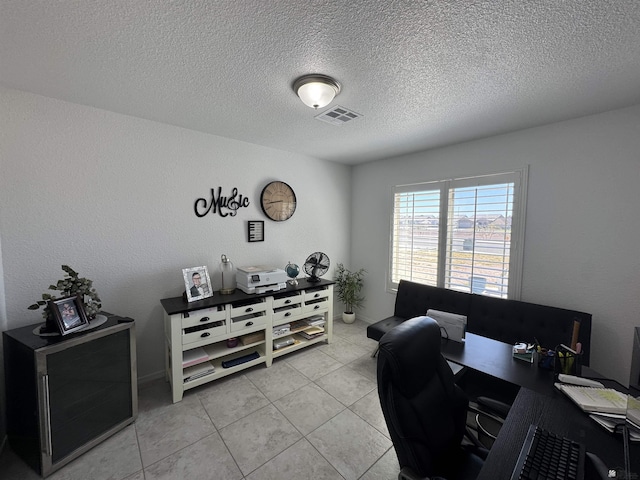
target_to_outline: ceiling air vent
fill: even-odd
[[[340,106],[337,106],[320,114],[315,117],[316,119],[335,125],[339,126],[361,117],[363,116],[355,112],[344,107]]]

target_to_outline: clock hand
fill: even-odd
[[[276,200],[278,201],[274,201],[266,202],[269,204],[277,203],[281,203],[284,201],[282,200]]]

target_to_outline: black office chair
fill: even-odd
[[[478,445],[462,445],[468,409],[468,400],[465,394],[454,382],[453,373],[440,352],[441,335],[439,325],[430,317],[417,317],[404,322],[381,337],[377,365],[378,392],[384,416],[401,468],[399,479],[407,479],[427,477],[443,477],[449,480],[475,479],[489,451]]]

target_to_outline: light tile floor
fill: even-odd
[[[277,359],[270,368],[258,366],[186,392],[182,402],[172,404],[168,383],[159,380],[142,386],[139,391],[139,414],[136,422],[50,476],[50,480],[158,480],[162,479],[269,480],[309,479],[318,480],[389,480],[397,478],[399,467],[379,404],[376,386],[376,360],[370,357],[376,342],[366,338],[366,323],[358,321],[348,326],[339,320],[334,323],[334,339],[331,345],[319,344]],[[0,459],[0,479],[27,480],[41,478],[6,446]]]

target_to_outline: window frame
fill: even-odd
[[[407,184],[396,185],[392,188],[389,239],[389,253],[387,279],[387,291],[393,293],[397,292],[398,283],[393,281],[394,253],[394,223],[396,194],[440,190],[437,279],[436,283],[438,287],[444,287],[447,267],[447,242],[449,238],[449,198],[453,189],[458,188],[514,183],[514,188],[509,259],[509,279],[507,289],[507,298],[519,300],[521,296],[526,216],[526,208],[528,177],[528,164],[520,169],[470,176],[458,177]]]

